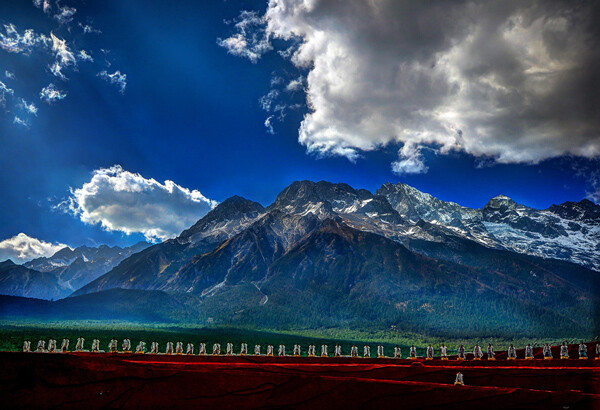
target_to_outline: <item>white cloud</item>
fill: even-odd
[[[117,85],[121,94],[123,94],[127,85],[127,78],[126,74],[123,74],[118,70],[111,74],[104,70],[98,74],[98,76],[111,84]]]
[[[303,90],[304,86],[304,78],[301,76],[296,79],[290,81],[286,87],[286,91],[290,92]]]
[[[259,14],[253,11],[243,11],[235,22],[235,26],[237,33],[225,39],[217,38],[217,44],[222,47],[226,48],[230,54],[247,58],[255,64],[264,53],[272,49],[268,35],[264,28],[266,21],[264,17],[259,16]]]
[[[125,170],[119,164],[108,168],[95,170],[91,179],[80,188],[74,189],[68,201],[62,204],[87,224],[99,224],[108,231],[120,231],[128,234],[138,232],[144,234],[147,239],[153,241],[171,238],[190,226],[216,206],[217,202],[207,199],[197,190],[190,190],[168,180],[162,183]]]
[[[103,32],[100,30],[95,28],[88,24],[83,25],[81,22],[77,24],[80,26],[84,33],[84,34],[88,34],[92,33],[96,34],[100,34]]]
[[[283,41],[284,55],[297,67],[307,73],[305,89],[308,109],[299,129],[299,141],[310,152],[356,158],[364,151],[376,150],[391,143],[401,145],[400,158],[392,167],[398,173],[427,171],[419,147],[434,146],[442,153],[457,150],[503,163],[536,163],[545,159],[566,155],[596,158],[600,155],[600,106],[596,92],[600,77],[600,50],[597,39],[597,9],[590,3],[547,2],[532,0],[517,2],[401,2],[393,0],[359,0],[346,2],[334,0],[270,0],[265,15],[243,12],[237,21],[235,34],[221,44],[232,54],[246,57],[255,62],[268,50],[271,38]]]
[[[273,115],[270,116],[265,119],[265,120],[264,124],[267,129],[267,132],[273,135],[275,134],[275,131],[272,123],[273,119]]]
[[[15,78],[15,74],[7,70],[5,70],[5,77],[9,79],[13,79],[14,80]]]
[[[92,56],[88,54],[85,50],[80,50],[78,54],[78,57],[80,61],[94,62],[92,61],[94,61]]]
[[[0,83],[0,105],[5,106],[6,104],[6,96],[9,95],[14,95],[14,90],[10,88],[8,88],[1,80]]]
[[[61,72],[66,66],[76,65],[76,58],[74,54],[68,46],[65,39],[61,39],[56,36],[51,32],[52,50],[55,54],[55,61],[50,67],[51,72],[56,76],[62,79],[66,79],[66,76]]]
[[[586,185],[586,198],[596,203],[596,204],[600,204],[600,169],[598,169],[598,163],[595,164],[596,168],[590,172],[584,172],[587,178]]]
[[[399,151],[399,160],[392,163],[392,171],[399,175],[408,174],[415,174],[426,173],[428,169],[424,162],[421,152],[421,148],[411,143],[406,143]]]
[[[13,262],[21,264],[39,257],[49,257],[58,251],[68,246],[60,243],[49,243],[29,236],[23,233],[17,235],[0,242],[0,262],[10,258]]]
[[[0,32],[0,47],[6,51],[12,53],[18,53],[29,54],[33,49],[35,47],[39,45],[46,45],[48,42],[48,38],[42,34],[36,34],[33,29],[28,29],[21,33],[19,32],[14,24],[10,23],[11,24],[4,24],[4,33]]]
[[[41,8],[45,14],[50,14],[52,9],[52,8],[50,0],[33,0],[34,7]]]
[[[52,103],[52,102],[64,99],[67,95],[67,93],[61,90],[58,90],[53,83],[51,83],[42,89],[40,93],[40,99],[48,103]]]
[[[20,103],[21,108],[23,108],[26,113],[34,115],[37,115],[38,109],[33,102],[31,103],[27,103],[26,100],[25,100],[21,98]]]
[[[279,95],[279,91],[275,89],[271,89],[268,94],[262,96],[259,100],[260,105],[262,109],[268,112],[272,111],[273,106],[275,101]]]
[[[16,124],[20,125],[27,128],[29,127],[29,123],[27,120],[23,119],[16,115],[15,115],[13,119],[13,123]]]
[[[59,8],[58,13],[54,15],[54,19],[58,21],[61,24],[67,24],[73,21],[73,16],[76,14],[77,10],[72,7],[64,6]]]

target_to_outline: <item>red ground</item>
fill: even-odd
[[[329,408],[451,408],[470,409],[479,408],[600,409],[600,360],[529,360],[463,361],[329,358],[290,357],[150,355],[86,353],[70,354],[49,354],[0,352],[0,408],[56,407],[61,408],[173,408],[177,407],[214,408]],[[455,375],[460,370],[464,375],[465,386],[453,386]],[[592,358],[594,346],[589,344]]]

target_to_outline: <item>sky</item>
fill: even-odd
[[[185,1],[107,1],[26,0],[0,2],[0,256],[20,262],[50,254],[64,246],[131,245],[142,240],[158,242],[175,236],[225,199],[236,194],[269,205],[279,192],[295,180],[328,180],[374,191],[385,182],[404,182],[439,198],[478,208],[500,193],[535,208],[587,198],[600,203],[600,27],[598,2],[507,1],[503,2],[359,0]]]

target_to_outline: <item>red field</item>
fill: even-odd
[[[86,353],[52,354],[0,352],[0,408],[54,407],[59,408],[232,408],[344,408],[432,408],[491,409],[500,408],[579,409],[600,408],[600,360],[529,360],[463,361],[375,359],[285,357],[153,355]],[[465,386],[454,386],[455,375],[460,370],[464,375]],[[593,357],[594,346],[589,344],[589,350]]]

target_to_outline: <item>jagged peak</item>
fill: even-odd
[[[12,259],[9,258],[4,261],[0,262],[0,267],[13,266],[17,264],[13,262]]]
[[[492,200],[506,201],[506,200],[515,202],[511,198],[505,195],[501,194],[492,198]]]
[[[310,202],[314,203],[319,202],[327,202],[338,199],[343,195],[356,196],[357,198],[364,199],[372,197],[372,193],[365,189],[356,189],[345,183],[334,183],[326,181],[313,182],[313,181],[304,180],[294,182],[280,192],[273,204],[268,207],[270,209],[279,208],[283,208],[287,206],[301,206]]]
[[[188,238],[197,232],[202,230],[214,221],[225,220],[242,215],[264,213],[265,209],[259,202],[252,201],[237,195],[227,198],[189,228],[183,231],[179,236],[179,238],[184,239]]]
[[[497,195],[488,201],[488,202],[484,207],[483,209],[506,207],[509,208],[513,208],[515,207],[519,204],[511,198],[505,195]]]

